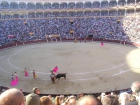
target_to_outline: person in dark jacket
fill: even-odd
[[[26,104],[24,105],[40,105],[40,99],[39,95],[40,93],[40,89],[36,87],[34,88],[33,89],[33,93],[30,94],[26,96]]]

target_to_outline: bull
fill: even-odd
[[[58,80],[62,77],[64,77],[66,80],[66,74],[68,73],[59,73],[56,75],[56,79],[58,79]]]

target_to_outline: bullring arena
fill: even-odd
[[[85,42],[80,43],[80,42],[76,43],[72,42],[51,42],[49,43],[44,43],[25,45],[10,48],[2,49],[0,52],[0,83],[4,86],[10,87],[11,75],[16,71],[19,77],[19,84],[14,87],[21,89],[25,92],[30,92],[31,88],[36,86],[41,88],[41,93],[54,94],[62,94],[95,93],[100,92],[113,91],[123,89],[130,87],[131,83],[134,81],[139,80],[139,72],[136,73],[137,69],[135,65],[130,62],[135,60],[139,65],[139,48],[133,46],[127,45],[126,46],[114,43],[104,43],[104,46],[100,46],[100,42],[91,42],[83,43]],[[63,77],[59,80],[56,80],[55,84],[51,83],[50,76],[50,70],[56,66],[59,68],[58,73],[67,73],[66,81]],[[29,73],[29,77],[24,77],[24,68],[28,68],[27,69]],[[37,74],[37,78],[33,80],[32,70],[36,70]]]
[[[63,95],[85,93],[89,94],[96,93],[99,95],[102,92],[110,92],[114,91],[119,93],[123,90],[125,91],[130,90],[131,83],[140,80],[139,72],[140,73],[140,0],[5,0],[0,2],[0,93],[4,89],[15,87],[21,90],[25,93],[31,93],[32,87],[39,87],[42,94],[65,94]],[[58,66],[58,73],[66,73],[66,79],[61,78],[53,84],[50,79],[51,70],[56,66]],[[13,81],[17,83],[15,73],[16,71],[20,81],[14,86],[10,85],[12,73],[14,76]],[[24,71],[26,67],[29,74],[29,76],[25,78]],[[36,80],[33,77],[32,70],[35,70],[37,74]]]

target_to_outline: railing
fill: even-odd
[[[125,89],[117,90],[105,92],[103,92],[107,94],[106,95],[110,94],[112,92],[118,95],[122,92],[126,92],[131,93],[131,89],[129,88]],[[46,95],[44,96],[51,95],[53,97],[60,95],[68,96],[73,95],[77,96],[79,94],[41,94],[39,95],[40,97]],[[101,93],[82,93],[85,95],[93,95],[97,97],[101,95]],[[9,89],[9,87],[1,86],[0,87],[0,93],[1,93]],[[22,91],[25,96],[31,93],[27,92],[23,92],[22,89],[20,89],[18,90]]]
[[[39,43],[46,42],[52,42],[50,38],[46,39],[48,40],[40,40],[30,41],[24,42],[16,41],[16,42],[12,44],[4,45],[0,46],[0,49],[8,48],[22,45],[27,44]],[[120,40],[111,40],[100,38],[87,38],[86,41],[88,42],[97,41],[112,42],[117,43],[124,44],[124,42]],[[68,42],[72,42],[76,39],[74,38],[69,39],[63,38],[58,38],[57,41]],[[134,42],[125,42],[125,44],[134,45],[132,46],[140,47],[140,43]],[[77,39],[77,43],[78,41],[79,40],[79,42],[82,41],[84,42],[86,40],[84,38],[80,38],[82,39]]]

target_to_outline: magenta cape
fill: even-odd
[[[55,73],[58,71],[58,67],[56,67],[53,69],[53,73],[54,71]]]

